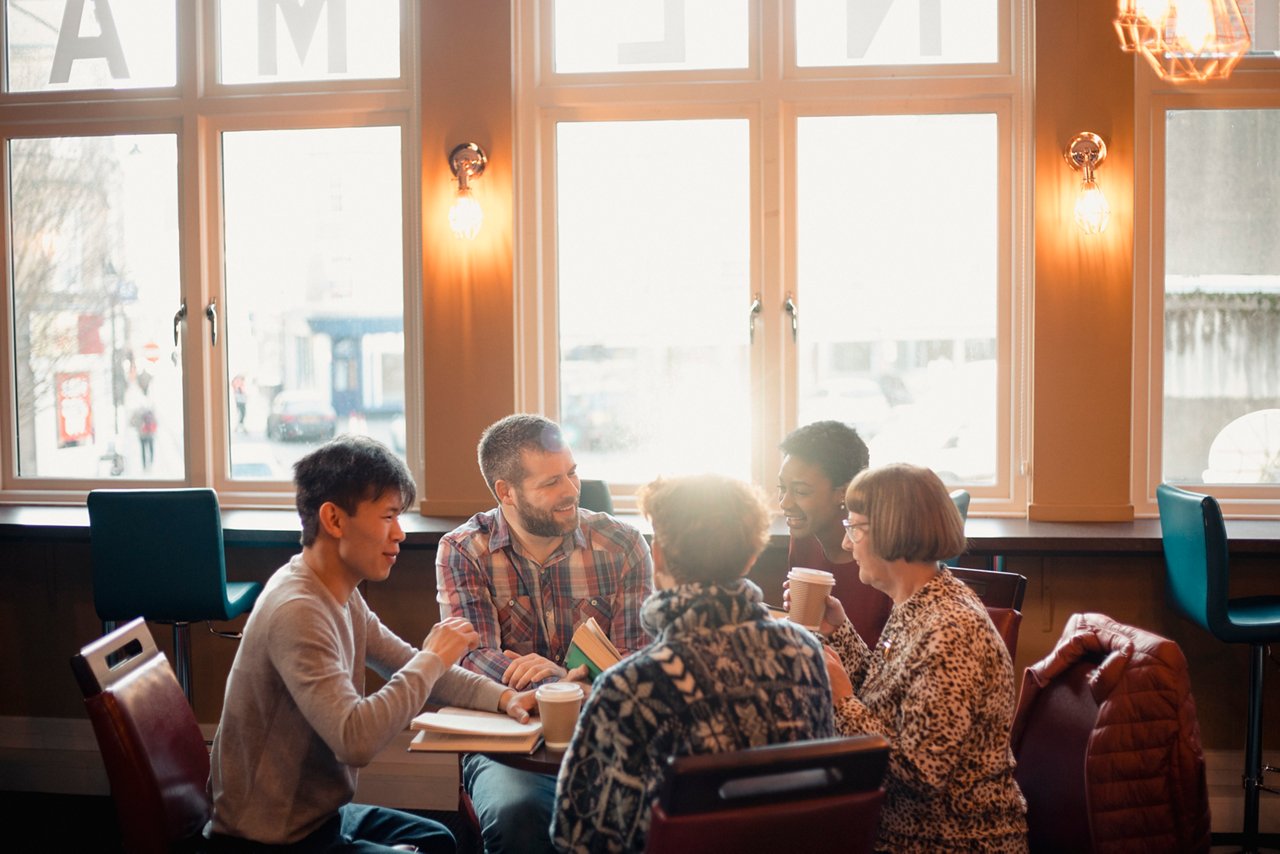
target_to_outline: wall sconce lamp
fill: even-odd
[[[483,210],[472,194],[470,183],[471,179],[483,174],[487,163],[487,155],[477,143],[468,142],[457,145],[449,154],[449,163],[451,171],[458,178],[458,188],[457,195],[448,213],[449,224],[455,235],[461,238],[475,239],[483,223]]]
[[[1105,160],[1107,149],[1102,137],[1090,132],[1080,132],[1071,139],[1064,154],[1065,158],[1074,170],[1083,171],[1083,180],[1076,199],[1074,210],[1074,218],[1078,227],[1087,234],[1101,234],[1106,228],[1109,220],[1110,210],[1106,198],[1094,177],[1094,169]]]

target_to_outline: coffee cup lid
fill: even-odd
[[[791,580],[798,580],[818,584],[823,584],[834,585],[834,575],[829,572],[821,570],[809,568],[796,567],[790,570],[787,577]]]
[[[568,682],[555,682],[542,685],[537,688],[536,695],[537,699],[554,702],[581,699],[584,695],[582,687],[576,683]]]

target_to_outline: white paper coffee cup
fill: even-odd
[[[818,631],[825,610],[826,600],[835,583],[834,574],[818,569],[796,567],[789,572],[787,577],[790,583],[790,620],[814,631]]]
[[[542,723],[544,741],[547,747],[554,749],[563,749],[567,747],[572,737],[584,697],[584,692],[579,684],[567,682],[555,682],[539,686],[535,694]]]

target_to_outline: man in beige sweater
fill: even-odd
[[[210,788],[215,810],[207,834],[216,851],[268,851],[286,845],[291,852],[386,851],[393,845],[413,845],[424,851],[453,852],[455,841],[443,825],[407,813],[353,804],[358,768],[369,763],[428,701],[498,711],[526,721],[533,699],[454,665],[478,641],[476,632],[465,619],[446,619],[432,628],[419,651],[385,628],[356,589],[361,581],[380,581],[389,576],[405,537],[397,517],[414,502],[416,490],[406,466],[383,445],[364,437],[343,435],[296,462],[297,507],[302,521],[302,551],[271,577],[249,620],[228,679],[224,709],[212,750]],[[365,696],[366,665],[388,680],[380,690]]]

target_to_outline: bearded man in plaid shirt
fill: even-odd
[[[578,506],[580,483],[572,452],[555,423],[538,415],[516,414],[491,425],[482,435],[478,450],[481,471],[499,504],[495,509],[478,514],[440,540],[437,558],[437,589],[441,618],[465,617],[479,634],[480,644],[459,662],[463,667],[488,676],[518,691],[567,677],[563,662],[576,627],[592,616],[624,656],[649,642],[639,619],[640,605],[652,591],[652,559],[640,532],[606,514],[587,511]],[[549,833],[556,778],[514,769],[471,754],[463,760],[463,782],[479,816],[486,852],[552,851]]]

